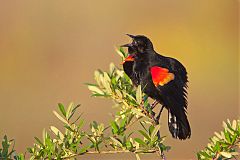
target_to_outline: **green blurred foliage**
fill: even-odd
[[[239,158],[240,138],[240,120],[233,120],[231,123],[230,120],[227,120],[227,122],[223,122],[223,125],[224,129],[220,133],[216,132],[215,131],[215,136],[211,137],[210,140],[210,141],[205,149],[197,153],[197,156],[199,160],[220,160],[237,159]]]
[[[0,149],[0,160],[24,160],[24,155],[22,154],[17,154],[14,148],[15,144],[15,143],[14,139],[8,140],[7,136],[5,135],[2,141],[2,147]]]

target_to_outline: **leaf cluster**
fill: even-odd
[[[59,131],[61,130],[54,126],[50,126],[50,133],[44,130],[42,139],[35,137],[36,142],[33,147],[27,149],[31,155],[31,159],[60,159],[69,158],[85,154],[103,153],[107,153],[130,152],[135,153],[137,158],[139,159],[139,154],[152,153],[161,153],[170,148],[163,144],[164,138],[160,136],[159,132],[160,126],[156,124],[153,118],[154,116],[149,104],[147,96],[142,93],[141,86],[134,88],[131,81],[122,69],[118,68],[113,64],[111,62],[109,72],[98,70],[94,73],[96,84],[87,84],[89,89],[94,97],[101,97],[113,100],[114,102],[114,106],[118,109],[116,114],[112,117],[114,118],[106,128],[104,124],[94,121],[91,123],[88,131],[84,131],[82,128],[84,121],[81,117],[81,115],[72,120],[79,105],[75,106],[71,103],[67,108],[62,104],[58,104],[59,112],[53,111],[54,115],[64,124],[64,131]],[[131,126],[139,123],[142,129],[136,131],[128,130]],[[124,58],[127,54],[120,48],[117,52]]]
[[[62,122],[64,127],[64,131],[59,131],[61,130],[54,126],[50,126],[50,133],[44,130],[42,139],[35,136],[35,142],[34,146],[27,149],[31,156],[30,160],[31,159],[73,159],[81,155],[85,154],[108,153],[130,152],[135,153],[139,158],[139,154],[150,153],[156,153],[160,151],[160,147],[168,148],[162,144],[163,140],[157,137],[157,133],[160,127],[151,125],[150,125],[147,130],[145,122],[141,122],[143,130],[136,131],[141,134],[136,134],[135,132],[127,133],[128,127],[135,122],[139,120],[136,118],[133,122],[134,115],[130,113],[132,112],[118,113],[114,120],[110,122],[109,126],[105,127],[104,124],[94,121],[90,124],[90,128],[87,132],[82,129],[84,121],[81,117],[81,115],[75,118],[75,113],[79,105],[75,106],[72,102],[67,108],[62,104],[58,105],[59,112],[53,111],[56,117]],[[131,137],[134,134],[139,137],[135,138]]]
[[[97,84],[87,84],[88,88],[91,92],[93,97],[100,97],[109,99],[113,101],[117,111],[113,116],[113,119],[106,125],[93,121],[87,130],[83,130],[85,122],[80,113],[76,114],[80,106],[71,103],[67,106],[60,103],[58,105],[58,111],[53,111],[54,115],[62,122],[63,126],[62,128],[58,128],[55,126],[50,126],[49,130],[43,130],[42,138],[35,137],[35,142],[33,146],[26,149],[29,155],[30,153],[30,159],[55,159],[59,160],[64,159],[76,159],[76,157],[86,154],[124,153],[129,152],[136,155],[137,160],[140,160],[140,154],[155,153],[163,157],[163,151],[169,151],[170,147],[163,144],[165,137],[160,137],[160,126],[157,119],[155,119],[155,114],[150,105],[147,97],[142,91],[142,86],[134,87],[131,81],[121,68],[116,67],[112,62],[108,72],[100,70],[95,71],[94,76]],[[224,123],[224,130],[219,133],[215,132],[215,136],[210,138],[210,142],[205,149],[197,153],[198,160],[225,160],[235,158],[236,160],[239,155],[238,151],[240,144],[240,120],[235,120],[231,122],[229,120]],[[6,135],[4,136],[0,150],[0,159],[4,159],[25,160],[25,154],[17,154],[14,148],[15,140],[8,140]],[[127,55],[121,47],[117,52],[124,60]],[[140,126],[138,130],[131,128],[134,126]]]
[[[224,129],[220,133],[216,132],[215,131],[215,135],[211,138],[210,137],[210,142],[204,150],[198,152],[197,155],[198,159],[201,160],[220,160],[237,159],[237,156],[239,159],[239,151],[238,153],[240,146],[240,120],[233,120],[232,122],[229,120],[226,121],[228,122],[223,122],[223,125]]]
[[[8,140],[7,136],[5,135],[2,141],[2,147],[0,149],[0,159],[9,160],[24,160],[24,155],[22,154],[17,154],[14,148],[15,147],[15,143],[14,139]]]

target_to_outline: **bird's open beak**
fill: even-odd
[[[132,47],[132,43],[128,44],[126,44],[119,46],[122,47]]]
[[[130,34],[125,34],[128,36],[133,39],[135,38],[135,36]]]
[[[132,47],[134,45],[131,43],[123,45],[120,47]],[[133,39],[135,38],[135,36],[130,34],[125,34],[128,36]]]

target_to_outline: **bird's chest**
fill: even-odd
[[[136,56],[134,65],[133,66],[133,71],[139,73],[145,73],[149,67],[149,62],[148,57],[147,57],[143,55],[141,56]]]
[[[146,71],[148,67],[148,66],[147,62],[141,61],[139,61],[135,63],[134,64],[133,68],[134,72],[141,73],[147,72]]]
[[[149,72],[149,61],[145,58],[137,58],[136,57],[135,62],[133,66],[133,72],[135,81],[137,84],[138,85],[143,85],[143,82],[145,82],[145,80],[148,76]]]

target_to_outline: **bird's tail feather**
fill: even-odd
[[[178,117],[171,113],[170,108],[168,111],[168,122],[169,130],[171,133],[173,137],[174,138],[175,138],[183,140],[189,138],[190,138],[191,134],[191,131],[189,123],[185,112],[183,111],[179,117],[178,115]]]

